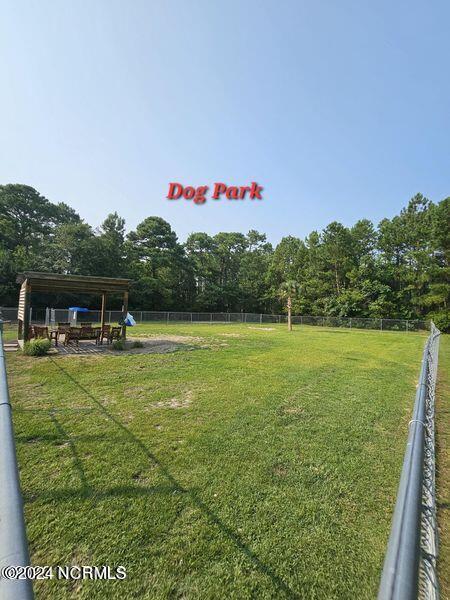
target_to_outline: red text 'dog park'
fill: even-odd
[[[262,200],[262,193],[263,187],[254,182],[249,186],[228,186],[224,183],[215,183],[212,189],[211,199],[216,200],[226,199],[231,200],[243,200],[247,199],[254,200]],[[167,199],[172,200],[178,200],[180,199],[191,200],[196,204],[202,204],[206,203],[209,186],[184,186],[180,183],[170,182]]]

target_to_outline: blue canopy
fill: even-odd
[[[80,307],[69,307],[69,309],[70,311],[86,313],[87,312],[89,312],[89,309]]]

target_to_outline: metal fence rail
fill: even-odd
[[[409,434],[398,491],[397,498],[378,596],[378,600],[396,600],[437,599],[439,595],[436,567],[437,554],[438,550],[435,489],[435,432],[434,428],[435,396],[440,331],[431,322],[431,331],[425,346],[412,419],[409,424]]]
[[[130,310],[137,323],[159,322],[170,323],[243,323],[264,324],[287,323],[287,315],[277,315],[260,313],[194,312],[170,311],[150,311]],[[389,331],[414,331],[429,330],[430,326],[429,321],[380,318],[295,315],[291,317],[294,324],[330,327],[335,327]],[[39,324],[49,324],[51,316],[51,309],[39,308],[31,308],[30,313],[30,323]],[[78,316],[79,322],[100,322],[100,310],[93,310]],[[4,319],[17,322],[17,308],[4,308],[0,307]],[[54,309],[54,316],[56,322],[68,322],[69,318],[67,309]],[[107,321],[111,323],[116,322],[122,317],[122,311],[106,311]]]
[[[23,511],[23,503],[20,488],[10,403],[3,344],[3,322],[0,320],[0,568],[11,566],[26,566],[30,564]],[[7,600],[26,600],[34,598],[30,579],[13,580],[2,576],[0,580],[0,598]]]

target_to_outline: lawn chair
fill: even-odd
[[[102,344],[105,337],[107,340],[111,330],[111,325],[105,323],[101,329],[99,336],[99,343]]]
[[[71,343],[75,343],[76,346],[79,347],[79,343],[81,332],[81,330],[76,328],[69,328],[65,333],[64,346],[66,346]]]
[[[82,326],[80,330],[80,339],[83,340],[95,340],[97,344],[98,336],[98,329],[94,327],[93,329],[91,325],[87,326]]]
[[[110,344],[115,340],[120,340],[121,338],[121,334],[122,328],[120,327],[112,327],[109,332],[106,336],[107,343]],[[103,332],[102,334],[102,340],[103,338]]]
[[[49,334],[48,327],[44,326],[33,326],[32,329],[33,333],[33,337],[37,339],[37,338],[44,339],[50,339]]]
[[[70,323],[65,323],[61,322],[57,324],[57,328],[56,331],[52,331],[51,333],[51,337],[55,340],[55,346],[57,347],[60,336],[66,336],[67,333],[70,329]],[[65,346],[65,341],[64,344]]]

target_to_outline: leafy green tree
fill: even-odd
[[[249,312],[261,312],[266,310],[270,305],[270,300],[269,289],[266,275],[270,265],[273,253],[273,249],[271,244],[267,242],[266,236],[254,230],[250,230],[246,235],[247,245],[240,262],[239,277],[239,282],[240,296],[237,308]]]
[[[29,252],[33,247],[35,251],[43,241],[48,241],[48,237],[53,233],[57,226],[67,223],[80,222],[79,217],[76,212],[64,203],[53,204],[31,187],[26,185],[16,184],[0,185],[0,243],[4,248],[13,249],[18,246],[22,246]]]
[[[0,304],[9,304],[14,306],[17,302],[17,291],[16,278],[17,272],[25,270],[47,270],[48,263],[46,259],[57,230],[62,224],[79,222],[80,218],[75,211],[64,203],[53,204],[31,187],[26,185],[18,184],[0,185]],[[51,270],[55,270],[50,262]]]
[[[102,246],[99,237],[95,235],[91,227],[87,223],[78,222],[76,223],[68,223],[60,226],[55,230],[55,234],[45,253],[44,265],[46,271],[52,271],[60,273],[87,275],[99,275],[103,274],[104,257]]]
[[[102,248],[102,258],[103,272],[104,276],[123,276],[126,274],[125,253],[125,220],[115,212],[109,214],[103,222],[100,228],[100,244]]]
[[[214,236],[201,232],[191,234],[182,246],[168,222],[158,217],[148,217],[126,236],[124,219],[116,213],[109,214],[97,230],[84,223],[73,209],[63,203],[52,203],[32,187],[20,184],[0,185],[0,304],[17,304],[16,273],[25,270],[37,270],[94,275],[130,277],[134,281],[130,304],[133,308],[214,311],[272,311],[277,313],[285,308],[280,292],[281,285],[291,281],[299,283],[300,291],[290,296],[290,310],[303,314],[397,318],[434,318],[445,328],[450,324],[449,308],[450,288],[450,198],[435,204],[420,194],[415,195],[404,209],[391,219],[383,219],[376,229],[368,219],[361,219],[348,228],[337,222],[330,223],[323,231],[313,231],[303,240],[293,236],[284,237],[274,250],[262,233],[251,229],[246,235],[236,232],[221,232]],[[35,294],[34,301],[44,305],[49,299]]]
[[[308,261],[308,252],[305,243],[298,238],[291,236],[287,236],[282,239],[275,249],[267,276],[270,287],[270,291],[273,302],[273,307],[276,311],[281,309],[279,291],[282,284],[287,281],[293,280],[305,283],[305,272]]]
[[[321,257],[324,262],[322,270],[327,273],[330,281],[330,290],[338,297],[345,289],[347,282],[347,273],[354,266],[352,239],[351,232],[341,224],[337,222],[332,222],[324,230],[321,237]]]
[[[374,257],[374,255],[377,243],[377,234],[372,222],[367,219],[363,219],[356,222],[354,226],[350,230],[350,234],[351,238],[350,242],[354,259],[358,262],[369,257]]]
[[[218,278],[218,282],[221,292],[220,304],[218,308],[223,311],[230,311],[238,305],[240,296],[239,275],[241,261],[246,249],[246,241],[245,234],[233,232],[227,233],[221,232],[214,236],[215,249],[217,260]]]
[[[428,311],[428,316],[436,321],[441,330],[448,332],[450,328],[450,229],[450,198],[446,198],[440,203],[431,207],[431,246],[432,264],[426,271],[427,291],[421,298],[421,306]]]
[[[435,261],[431,247],[432,225],[431,215],[433,210],[433,205],[429,200],[418,194],[411,199],[407,207],[391,220],[385,219],[379,224],[379,239],[378,243],[380,263],[383,267],[383,280],[393,291],[395,296],[396,316],[404,318],[413,318],[420,315],[420,298],[427,292],[427,273]]]
[[[221,293],[221,289],[218,283],[219,277],[219,268],[216,253],[216,244],[213,238],[206,233],[201,232],[191,234],[188,238],[185,245],[185,251],[190,267],[193,279],[193,284],[192,305],[195,310],[216,310],[220,303]]]
[[[176,309],[182,307],[188,296],[187,292],[188,286],[187,277],[189,270],[185,257],[183,248],[178,242],[176,234],[165,220],[159,217],[148,217],[137,226],[136,230],[129,233],[127,237],[126,249],[128,260],[130,264],[130,274],[136,282],[132,298],[141,308],[156,309],[163,307]]]

